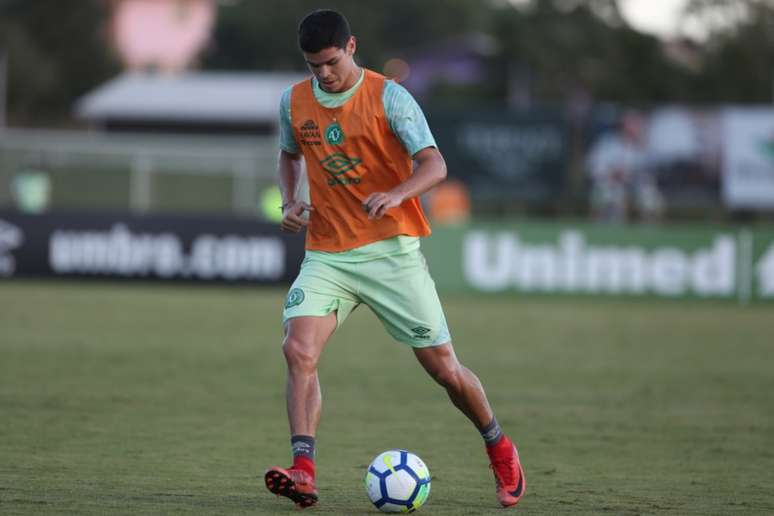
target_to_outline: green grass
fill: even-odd
[[[147,284],[0,282],[0,514],[298,514],[289,503],[266,492],[261,479],[264,467],[290,462],[284,403],[284,362],[280,352],[282,290],[156,286]],[[770,306],[745,307],[710,303],[647,302],[449,297],[444,300],[459,357],[482,378],[501,424],[518,443],[527,474],[527,494],[516,510],[536,514],[771,514],[774,510],[774,317]],[[434,477],[429,502],[419,513],[442,515],[504,514],[496,504],[491,476],[478,434],[423,372],[407,349],[390,341],[368,309],[359,309],[332,340],[321,363],[324,406],[318,437],[320,504],[311,514],[374,514],[361,485],[366,465],[376,453],[395,446],[413,450],[427,462]]]

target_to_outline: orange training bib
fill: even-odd
[[[291,93],[291,122],[295,137],[305,158],[312,207],[306,238],[306,249],[333,252],[343,251],[399,235],[426,236],[430,234],[430,228],[424,214],[418,197],[406,200],[398,207],[388,210],[380,220],[370,220],[361,203],[373,192],[387,192],[408,178],[412,172],[412,159],[389,127],[382,101],[385,77],[366,69],[364,79],[357,91],[343,106],[327,109],[314,98],[311,79],[295,84]]]

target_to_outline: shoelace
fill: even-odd
[[[513,458],[513,457],[493,459],[490,467],[494,473],[496,481],[499,486],[508,486],[515,485],[517,476],[517,472]]]
[[[288,472],[291,479],[295,484],[310,484],[311,477],[305,472],[301,471],[289,470]]]

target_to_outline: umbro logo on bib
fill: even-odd
[[[348,177],[343,175],[353,170],[363,161],[359,158],[355,157],[350,157],[340,152],[336,152],[325,157],[320,163],[324,170],[332,176],[328,180],[329,186],[356,184],[360,184],[361,177]]]

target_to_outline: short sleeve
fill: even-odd
[[[419,105],[410,93],[402,86],[388,79],[385,83],[383,94],[383,102],[386,116],[391,129],[401,142],[408,153],[412,156],[423,149],[429,147],[438,147],[430,130],[426,119]]]
[[[297,154],[300,150],[295,138],[292,127],[290,111],[290,99],[292,86],[286,89],[282,95],[280,104],[279,145],[282,150],[292,154]]]

